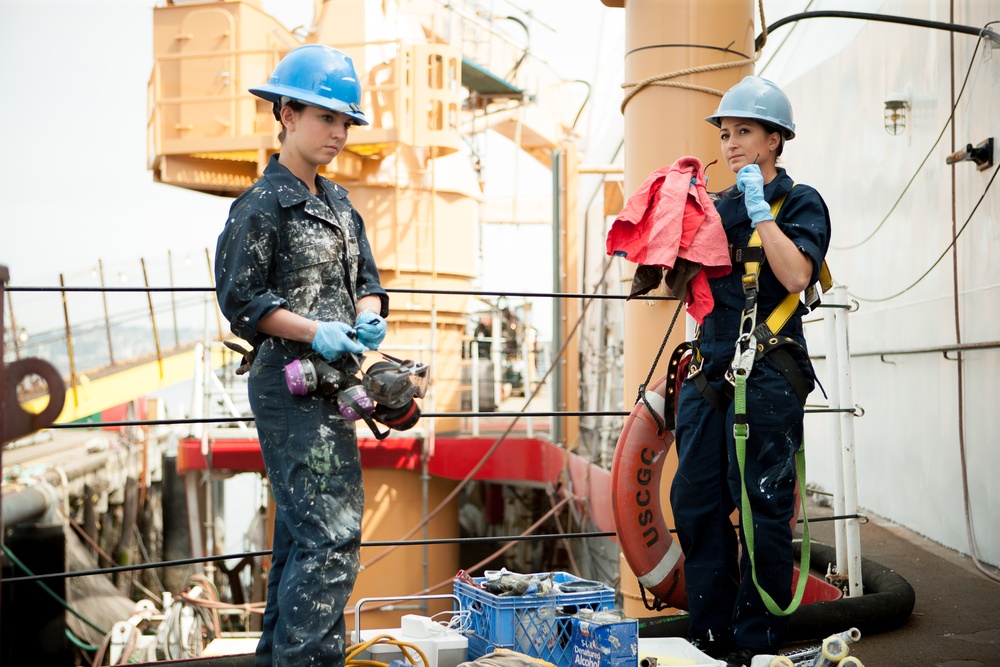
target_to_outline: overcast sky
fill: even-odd
[[[0,62],[4,63],[4,104],[0,105],[0,125],[5,129],[6,159],[0,162],[0,263],[10,269],[11,285],[58,285],[61,273],[69,285],[96,284],[95,268],[101,259],[107,284],[142,285],[142,258],[152,285],[169,285],[168,250],[172,257],[175,285],[206,285],[209,278],[205,252],[213,247],[232,200],[154,183],[146,164],[147,82],[152,68],[152,0],[4,0],[0,5]],[[531,51],[550,61],[563,78],[589,78],[597,65],[596,39],[581,31],[547,32],[539,27]],[[602,15],[612,12],[597,0],[524,0],[516,5],[532,8],[540,21],[556,27],[571,12],[593,28],[607,22]],[[290,27],[310,21],[313,0],[264,0],[264,7]],[[59,303],[14,294],[19,324],[31,328],[38,318],[50,318]]]

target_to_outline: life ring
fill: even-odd
[[[642,586],[668,605],[680,609],[688,609],[683,569],[683,555],[679,543],[673,540],[664,518],[660,498],[660,486],[664,460],[674,442],[673,431],[660,428],[646,403],[660,415],[664,414],[668,374],[664,376],[645,391],[646,402],[639,401],[632,410],[619,437],[614,455],[611,473],[613,516],[620,546],[627,562]]]
[[[638,401],[627,419],[616,445],[611,472],[612,512],[619,543],[626,561],[642,586],[671,607],[688,610],[683,566],[684,558],[680,545],[672,537],[663,514],[660,496],[660,488],[664,461],[674,443],[673,431],[660,426],[650,410],[655,410],[659,420],[664,418],[669,393],[669,411],[674,412],[674,398],[686,376],[686,367],[690,360],[690,352],[673,358],[667,373],[645,391],[645,402]],[[790,522],[793,532],[796,527],[800,504],[799,487],[796,483],[795,506]],[[668,379],[675,383],[668,393]],[[673,424],[672,416],[668,416],[668,424]]]

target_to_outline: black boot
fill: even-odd
[[[723,659],[727,662],[727,667],[750,667],[753,657],[758,654],[757,650],[745,648],[738,648],[725,655]]]

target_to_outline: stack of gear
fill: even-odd
[[[429,383],[429,367],[419,362],[399,359],[380,352],[383,359],[362,371],[360,358],[352,354],[345,370],[340,370],[314,353],[293,361],[284,368],[286,383],[290,393],[297,396],[304,396],[318,391],[336,401],[341,415],[351,421],[364,420],[378,440],[388,437],[390,430],[380,431],[374,422],[378,422],[394,430],[405,431],[413,427],[420,418],[421,413],[415,399],[424,397]]]

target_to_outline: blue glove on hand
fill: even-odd
[[[373,351],[378,349],[379,345],[385,337],[387,329],[387,321],[374,311],[363,311],[357,317],[355,324],[355,328],[359,341],[369,349]]]
[[[755,164],[749,164],[740,169],[737,176],[737,188],[745,194],[745,205],[751,220],[751,228],[755,227],[757,223],[773,219],[770,206],[764,198],[764,182],[759,166]]]
[[[364,346],[354,338],[354,330],[347,324],[337,321],[331,322],[320,322],[311,347],[326,360],[331,361],[347,353],[363,354],[365,350]]]

